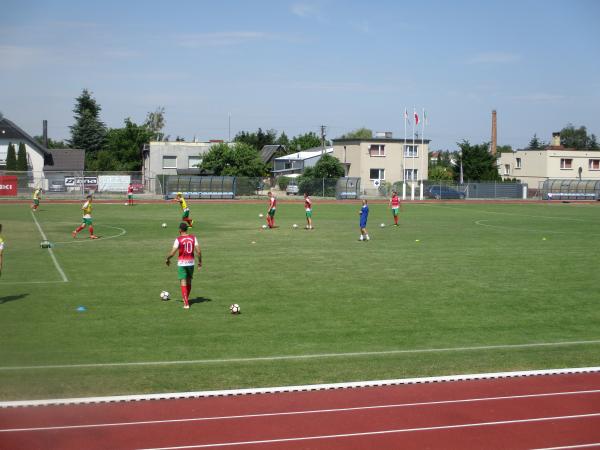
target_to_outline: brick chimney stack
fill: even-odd
[[[492,110],[492,127],[491,142],[491,146],[490,150],[492,155],[496,155],[497,147],[497,117],[496,110]]]
[[[48,132],[47,128],[48,126],[48,122],[47,120],[43,120],[43,135],[42,133],[43,139],[43,144],[45,148],[48,148]]]

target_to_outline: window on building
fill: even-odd
[[[504,175],[510,175],[510,164],[505,164],[504,167]]]
[[[369,148],[369,153],[371,157],[381,157],[385,156],[385,145],[381,144],[371,144]]]
[[[163,169],[176,169],[177,167],[177,157],[175,156],[163,156]]]
[[[385,170],[383,169],[370,169],[370,179],[373,180],[384,180],[385,178]]]
[[[600,159],[590,159],[589,162],[589,170],[600,170]]]
[[[565,158],[561,158],[560,163],[560,168],[563,169],[572,169],[572,159]]]
[[[407,157],[418,157],[418,146],[416,145],[405,145],[404,148],[404,156]]]
[[[188,168],[198,168],[198,167],[202,162],[202,158],[199,156],[189,156],[188,159]]]
[[[521,158],[516,158],[516,168],[518,169],[522,168],[522,162]]]
[[[405,169],[404,174],[404,179],[407,180],[417,180],[418,178],[418,169]]]

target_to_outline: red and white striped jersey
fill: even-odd
[[[178,256],[178,266],[194,266],[194,253],[195,247],[199,245],[197,239],[194,235],[186,235],[184,236],[178,236],[174,242],[173,249],[178,248],[179,253]]]

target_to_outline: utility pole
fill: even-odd
[[[322,154],[324,154],[325,146],[325,141],[326,133],[325,135],[326,127],[325,125],[321,125],[320,127],[321,133],[321,138]]]

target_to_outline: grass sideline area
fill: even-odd
[[[174,240],[180,213],[176,204],[96,204],[93,215],[96,233],[103,238],[91,242],[85,229],[74,242],[69,234],[80,221],[79,205],[43,203],[35,216],[53,246],[52,252],[69,281],[64,283],[47,249],[40,249],[41,236],[27,204],[0,204],[0,218],[6,243],[4,268],[0,281],[0,400],[115,395],[327,383],[483,372],[592,366],[600,364],[600,309],[598,305],[598,256],[600,249],[600,207],[593,205],[565,204],[405,204],[397,229],[385,204],[372,204],[369,219],[370,242],[358,242],[358,204],[318,204],[314,210],[315,231],[305,231],[302,204],[280,204],[276,217],[280,229],[261,230],[266,204],[224,203],[190,204],[204,258],[204,268],[196,274],[191,298],[196,300],[189,311],[183,310],[174,266],[166,267],[163,260]],[[230,303],[239,303],[243,313],[235,317],[228,313]],[[159,300],[160,290],[168,290],[173,298],[166,303]]]

